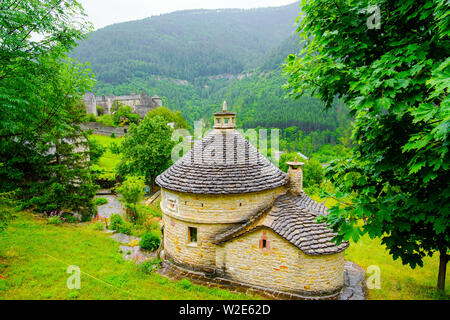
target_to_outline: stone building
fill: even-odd
[[[288,175],[281,171],[262,155],[241,135],[236,131],[235,113],[228,112],[225,103],[223,110],[214,115],[214,129],[200,141],[196,142],[190,152],[156,178],[156,182],[161,188],[161,207],[163,214],[163,246],[165,259],[179,267],[201,272],[208,276],[221,278],[252,286],[316,297],[332,297],[337,295],[344,285],[344,251],[349,243],[334,244],[330,241],[335,235],[325,224],[315,222],[318,216],[327,214],[326,208],[306,195],[302,188],[302,162],[290,162]]]
[[[150,98],[147,94],[143,92],[139,95],[138,95],[133,92],[129,95],[123,96],[113,96],[115,95],[97,97],[92,93],[86,93],[83,98],[84,103],[86,107],[87,113],[91,113],[97,116],[97,106],[101,106],[105,110],[104,112],[108,114],[112,114],[112,108],[113,104],[117,101],[126,106],[130,106],[133,110],[133,112],[137,113],[143,118],[147,114],[149,110],[162,106],[162,99],[156,95]]]

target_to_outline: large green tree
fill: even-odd
[[[112,117],[115,125],[127,125],[131,123],[135,123],[136,124],[140,121],[140,117],[139,114],[133,112],[132,108],[129,106],[121,106],[113,113]]]
[[[338,233],[337,242],[353,237],[356,241],[361,234],[367,233],[372,237],[380,237],[394,259],[400,258],[404,264],[422,266],[424,256],[439,252],[440,260],[438,287],[442,291],[445,287],[445,275],[450,239],[449,221],[450,207],[449,141],[450,109],[448,94],[450,68],[449,3],[445,0],[405,0],[401,1],[379,0],[375,1],[361,0],[313,0],[301,2],[302,14],[298,30],[305,45],[301,55],[288,57],[285,68],[292,94],[299,95],[310,90],[330,106],[336,96],[342,98],[355,117],[353,135],[354,145],[352,158],[331,164],[328,175],[337,188],[337,199],[352,193],[353,199],[332,208],[326,219]],[[358,223],[363,218],[367,221],[362,227]]]
[[[161,116],[162,117],[169,123],[173,123],[174,125],[174,129],[177,129],[182,128],[187,129],[188,125],[186,121],[182,116],[180,111],[173,111],[166,107],[159,107],[149,111],[147,115],[149,117]]]
[[[134,176],[129,176],[122,184],[117,190],[122,196],[121,201],[125,203],[126,210],[128,217],[132,222],[136,222],[137,216],[137,209],[136,207],[138,202],[141,201],[145,192],[144,187],[145,189],[145,183],[143,178]]]
[[[122,159],[118,166],[118,172],[120,176],[124,177],[128,175],[143,176],[146,183],[154,185],[155,178],[172,164],[171,157],[171,152],[175,142],[171,140],[173,130],[168,125],[166,119],[160,116],[151,117],[148,113],[138,125],[130,124],[129,130],[121,145]]]
[[[57,60],[62,64],[65,57],[64,53],[72,49],[78,40],[83,39],[91,29],[91,25],[84,21],[84,12],[78,1],[68,0],[10,0],[0,2],[0,105],[2,109],[0,116],[0,138],[27,136],[43,132],[51,125],[51,121],[56,120],[65,113],[62,103],[54,104],[48,98],[50,88],[54,88],[60,77]],[[65,97],[76,93],[78,97],[83,88],[71,92],[59,91],[59,96]]]
[[[93,209],[91,199],[96,190],[91,181],[87,165],[87,143],[86,138],[80,127],[84,111],[80,103],[81,97],[85,91],[92,89],[92,74],[86,67],[68,58],[65,53],[74,47],[77,41],[84,38],[92,27],[84,19],[83,9],[77,1],[67,0],[13,0],[0,2],[0,192],[14,190],[25,204],[34,206],[37,210],[74,210],[86,216],[92,213]]]

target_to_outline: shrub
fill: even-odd
[[[125,234],[130,235],[132,230],[132,224],[128,222],[124,221],[123,221],[121,225],[120,223],[117,230],[116,230],[117,232]]]
[[[131,123],[139,124],[137,123],[141,120],[139,114],[133,113],[132,107],[128,106],[122,106],[118,108],[118,109],[112,116],[115,125],[120,125],[122,126]]]
[[[162,261],[162,260],[157,259],[155,258],[156,259],[147,260],[140,264],[140,271],[144,273],[149,274],[153,271],[158,269],[159,268]]]
[[[48,218],[48,223],[56,225],[60,225],[63,221],[61,217],[57,215],[53,215]]]
[[[120,144],[114,143],[116,142],[112,142],[109,144],[109,148],[112,154],[120,154]]]
[[[144,231],[146,232],[150,232],[156,235],[160,234],[160,225],[158,221],[153,218],[148,218],[147,221],[146,219],[142,225]]]
[[[139,244],[141,248],[142,249],[147,250],[151,250],[151,251],[155,250],[159,247],[160,243],[160,241],[159,237],[154,234],[150,232],[148,232],[143,235],[141,240]]]
[[[103,115],[105,111],[105,110],[102,106],[98,105],[96,107],[97,113],[99,116]]]
[[[109,202],[108,201],[107,199],[103,197],[100,197],[96,199],[96,205],[103,205]]]
[[[115,138],[115,134],[113,131],[110,135],[111,138]]]
[[[152,118],[157,116],[161,116],[165,119],[167,123],[174,123],[174,127],[175,129],[182,128],[188,128],[188,125],[186,121],[183,117],[180,111],[173,111],[166,107],[158,107],[148,112],[146,116],[148,118]]]
[[[142,198],[144,194],[144,190],[145,184],[143,178],[131,176],[127,178],[117,190],[122,196],[121,201],[125,203],[127,214],[130,220],[134,222],[137,220],[137,212],[136,205]]]
[[[65,222],[70,223],[78,223],[79,221],[80,220],[76,217],[74,216],[70,216],[68,217],[67,217]]]
[[[122,217],[118,214],[112,214],[110,220],[110,229],[118,231],[119,226],[124,223],[124,221]]]
[[[83,221],[89,220],[91,216],[95,214],[96,210],[95,202],[93,200],[97,190],[97,185],[93,184],[90,176],[87,171],[81,170],[81,163],[74,166],[70,165],[70,171],[65,165],[58,168],[48,181],[40,183],[36,183],[37,185],[32,187],[32,193],[27,196],[29,200],[25,199],[24,204],[24,208],[31,207],[37,212],[45,212],[57,211],[63,209],[80,214]],[[25,192],[28,188],[22,188],[20,192]],[[65,155],[63,158],[65,164]]]
[[[86,122],[96,122],[97,120],[96,116],[94,114],[90,113],[88,115],[87,113],[85,120],[86,118]]]
[[[117,190],[118,192],[122,194],[124,202],[132,204],[135,204],[141,200],[144,194],[144,190],[145,184],[143,178],[139,177],[129,176]]]
[[[148,220],[151,220],[154,216],[152,210],[149,206],[142,204],[137,204],[136,206],[137,214],[137,218],[136,223],[145,226],[147,222],[148,224]]]
[[[100,221],[96,221],[95,223],[91,224],[91,227],[93,230],[100,231],[105,229],[105,225],[104,223]]]
[[[119,233],[130,235],[132,231],[132,224],[126,221],[118,214],[114,214],[111,216],[110,223],[110,230],[114,230],[118,232]]]
[[[105,114],[97,118],[97,122],[101,123],[105,126],[114,127],[115,125],[112,116],[109,114]]]
[[[153,221],[150,226],[151,230],[154,234],[160,234],[161,232],[161,227],[159,222],[157,221]]]
[[[78,223],[79,221],[79,219],[75,216],[70,213],[64,213],[60,216],[65,219],[64,222],[73,223]]]
[[[138,204],[137,206],[138,216],[139,219],[144,219],[148,217],[162,217],[162,213],[161,210],[157,207],[153,205]]]

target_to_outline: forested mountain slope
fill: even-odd
[[[144,91],[152,95],[157,94],[163,98],[163,105],[180,111],[191,126],[195,120],[203,119],[211,124],[212,115],[221,105],[223,100],[227,100],[230,109],[239,112],[238,125],[245,128],[256,127],[272,127],[285,128],[296,125],[303,132],[335,130],[348,120],[346,110],[337,104],[327,112],[323,112],[323,106],[316,98],[306,97],[296,100],[286,97],[287,92],[282,88],[285,81],[281,74],[281,65],[288,54],[300,52],[299,36],[293,33],[295,29],[294,23],[299,11],[298,2],[284,7],[247,10],[198,10],[182,11],[141,20],[113,25],[94,32],[88,41],[82,42],[73,55],[81,61],[90,61],[97,76],[96,95],[120,95]]]
[[[99,80],[108,83],[121,83],[132,78],[150,74],[190,80],[203,76],[209,76],[221,74],[237,74],[251,67],[290,34],[295,31],[294,20],[298,13],[298,3],[285,6],[247,10],[235,9],[209,10],[190,10],[155,16],[141,20],[115,24],[95,31],[87,41],[82,42],[72,55],[82,61],[90,61]]]

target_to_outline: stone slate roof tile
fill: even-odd
[[[235,130],[219,131],[212,131],[200,141],[196,142],[191,150],[177,162],[156,178],[156,183],[163,188],[175,191],[202,194],[234,194],[254,192],[272,189],[285,185],[288,179],[286,174],[277,168],[244,138],[240,133]]]
[[[338,245],[330,241],[336,234],[323,223],[317,223],[316,218],[321,215],[327,215],[326,207],[316,202],[303,193],[299,195],[294,195],[289,192],[276,198],[275,201],[265,208],[259,208],[256,214],[243,224],[228,231],[216,237],[215,242],[219,244],[222,243],[259,228],[265,227],[269,228],[308,255],[321,255],[334,254],[345,250],[348,246],[348,242],[343,242]]]

